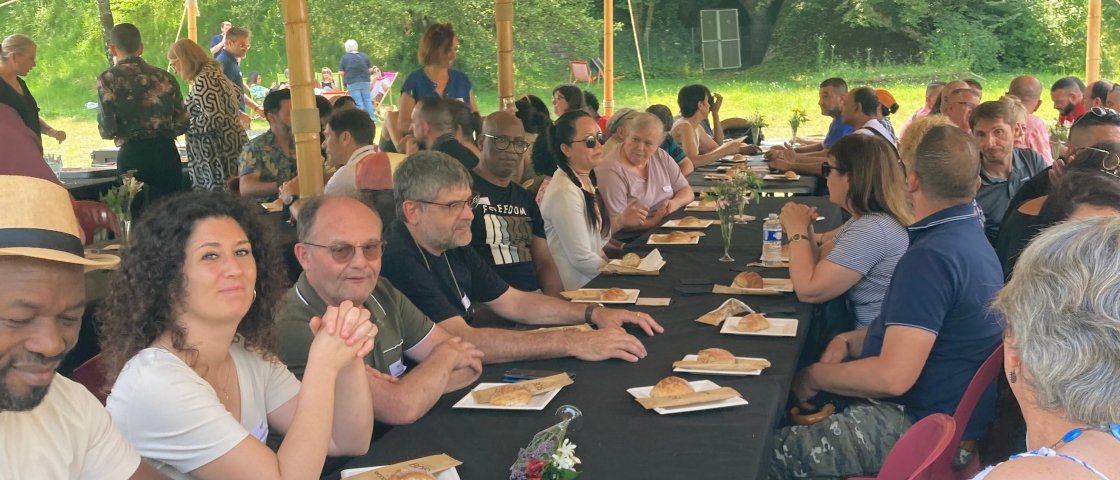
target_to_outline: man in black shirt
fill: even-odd
[[[664,329],[647,314],[619,309],[606,309],[593,304],[577,304],[541,294],[510,288],[468,245],[471,240],[471,222],[478,197],[472,192],[470,173],[447,155],[436,152],[419,152],[410,156],[398,167],[393,179],[398,217],[388,231],[382,273],[423,312],[452,335],[465,338],[487,353],[484,361],[495,362],[518,359],[572,356],[585,360],[622,359],[635,362],[647,354],[639,340],[622,329],[624,323],[635,324],[651,335]],[[484,303],[499,316],[523,324],[578,324],[588,322],[600,328],[591,331],[571,330],[526,333],[507,331],[508,335],[480,338],[471,335],[469,327],[476,301]]]
[[[468,148],[458,141],[455,135],[456,126],[451,113],[451,102],[458,101],[436,97],[429,97],[419,100],[412,112],[411,131],[421,149],[443,152],[457,160],[469,170],[475,168],[479,162],[478,156]]]
[[[508,283],[519,290],[539,291],[556,297],[563,288],[545,236],[543,217],[532,193],[511,180],[529,143],[524,139],[524,128],[516,116],[508,112],[495,112],[487,117],[483,125],[482,152],[479,165],[472,172],[474,189],[479,195],[479,205],[475,207],[472,225],[472,244],[480,256]]]

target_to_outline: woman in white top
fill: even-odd
[[[372,349],[375,330],[368,313],[346,302],[309,322],[314,336],[302,385],[272,354],[276,343],[273,310],[284,285],[284,269],[258,214],[250,206],[224,193],[191,192],[161,204],[145,215],[134,230],[101,315],[102,356],[112,389],[106,405],[116,425],[140,454],[173,478],[228,479],[318,478],[327,455],[360,455],[369,449],[373,422],[372,401],[362,357]],[[270,430],[287,435],[276,454],[264,443]]]
[[[604,138],[595,120],[586,111],[574,110],[563,114],[549,132],[549,146],[558,165],[549,188],[542,199],[541,208],[548,244],[566,290],[579,289],[596,276],[600,267],[606,260],[603,249],[612,233],[612,223],[602,197],[598,194],[596,174],[593,169],[600,163]],[[649,213],[631,204],[619,217],[614,225],[635,225]]]
[[[1050,228],[1035,237],[1017,261],[1014,274],[992,305],[1006,319],[1003,366],[1010,388],[1021,407],[1026,424],[1026,444],[1030,450],[979,474],[978,479],[1120,479],[1120,358],[1120,350],[1116,347],[1120,334],[1120,288],[1120,217],[1112,213],[1103,217],[1074,220]]]

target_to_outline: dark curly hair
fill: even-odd
[[[185,331],[174,321],[182,301],[186,280],[183,274],[187,241],[199,221],[211,218],[233,218],[247,235],[256,265],[255,297],[249,310],[238,326],[237,331],[247,349],[268,357],[273,357],[277,341],[274,326],[274,307],[285,289],[287,281],[280,254],[272,242],[275,235],[252,205],[227,193],[197,191],[175,195],[146,210],[142,218],[132,231],[122,257],[120,268],[111,278],[109,294],[98,313],[101,323],[99,338],[103,350],[101,354],[108,385],[112,384],[126,362],[165,332],[170,331],[172,346],[179,351],[194,352],[194,346],[186,343]]]

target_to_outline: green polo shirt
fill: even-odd
[[[403,357],[405,352],[421,342],[432,330],[434,323],[386,279],[382,277],[378,281],[374,291],[362,306],[371,312],[372,320],[378,328],[374,348],[365,358],[365,363],[382,372],[399,377],[404,371]],[[309,350],[314,337],[308,326],[310,318],[324,314],[327,306],[307,281],[305,274],[301,274],[295,285],[282,297],[278,311],[279,353],[280,358],[292,373],[301,379],[305,369]]]

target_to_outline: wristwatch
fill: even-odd
[[[791,244],[797,241],[803,240],[807,240],[810,238],[806,235],[800,234],[801,233],[796,233],[791,236],[789,242]]]

